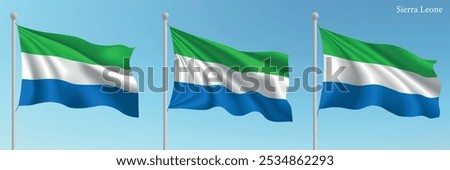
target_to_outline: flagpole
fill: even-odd
[[[11,145],[11,150],[15,150],[15,137],[16,139],[15,132],[15,107],[15,62],[15,58],[16,46],[15,38],[16,22],[17,14],[14,12],[12,12],[10,16],[12,21],[12,52],[11,65],[12,63],[11,70],[11,104],[12,126],[12,131],[11,138],[12,136]]]
[[[167,97],[168,81],[168,77],[167,58],[167,22],[169,15],[166,11],[162,14],[163,20],[163,150],[167,150]]]
[[[314,12],[312,13],[313,21],[313,71],[314,69],[313,78],[313,150],[316,150],[317,148],[317,20],[319,16],[320,15],[316,12]]]

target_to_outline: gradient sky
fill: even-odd
[[[384,0],[380,1],[362,1],[358,0],[332,1],[319,0],[306,2],[293,0],[280,1],[274,0],[248,1],[238,0],[187,0],[183,1],[169,0],[100,0],[96,1],[88,0],[44,0],[40,1],[19,0],[3,2],[0,7],[0,54],[5,60],[0,63],[1,73],[0,90],[0,149],[10,149],[11,122],[10,105],[11,81],[11,30],[10,11],[18,12],[18,24],[33,29],[76,36],[97,44],[123,44],[135,48],[131,65],[142,68],[155,67],[153,78],[149,79],[146,72],[143,82],[161,86],[162,45],[162,11],[170,12],[169,24],[184,31],[231,46],[243,51],[261,51],[274,50],[289,54],[289,62],[295,71],[291,74],[291,86],[293,77],[301,77],[303,69],[312,65],[312,11],[320,12],[319,25],[336,32],[368,42],[398,45],[424,58],[438,60],[435,68],[442,85],[440,100],[441,117],[436,119],[421,117],[408,118],[395,116],[381,108],[372,106],[361,110],[352,110],[333,108],[320,110],[318,122],[318,149],[450,149],[450,93],[448,89],[450,70],[446,66],[450,65],[450,1],[425,1],[421,0],[399,1]],[[19,107],[17,114],[17,149],[162,149],[162,93],[155,93],[146,88],[144,93],[139,94],[140,118],[130,118],[111,108],[103,106],[83,109],[71,109],[57,103],[48,103]],[[266,120],[260,113],[254,112],[244,116],[232,116],[220,107],[204,111],[177,109],[169,110],[168,139],[168,149],[312,149],[312,94],[301,89],[287,95],[292,106],[294,122],[276,123]],[[400,14],[396,12],[396,6],[421,7],[444,7],[444,14]],[[17,60],[16,93],[20,97],[20,56]],[[173,50],[169,36],[169,65],[173,65]],[[319,36],[319,67],[323,67],[321,47]],[[169,90],[172,86],[173,74],[169,74]],[[20,48],[18,44],[17,56]]]

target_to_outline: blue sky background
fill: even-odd
[[[184,1],[166,0],[130,0],[85,0],[71,1],[49,0],[35,1],[27,0],[1,2],[0,9],[0,55],[4,58],[0,65],[1,70],[0,93],[0,149],[10,149],[11,121],[10,108],[11,30],[10,11],[18,12],[18,24],[33,29],[76,36],[98,44],[123,44],[135,48],[131,65],[143,68],[156,67],[154,79],[145,81],[161,87],[162,43],[162,12],[166,11],[170,13],[169,24],[184,31],[231,46],[244,51],[258,51],[275,50],[289,54],[289,61],[294,70],[290,77],[301,77],[301,71],[312,64],[312,11],[319,11],[319,26],[368,42],[392,44],[403,47],[424,58],[437,60],[436,69],[442,88],[440,99],[441,117],[436,119],[421,117],[406,118],[396,116],[378,107],[370,107],[360,110],[351,110],[335,108],[321,110],[318,122],[318,149],[450,149],[450,93],[448,89],[450,70],[446,66],[450,65],[450,2],[442,0],[425,1],[421,0],[397,1],[386,0],[378,1],[361,1],[357,0],[339,1],[304,1],[288,0],[284,1],[268,0],[255,1],[229,0],[188,0]],[[84,109],[71,109],[57,103],[46,103],[18,108],[17,116],[17,149],[162,149],[162,93],[151,92],[146,88],[145,93],[140,93],[140,119],[128,117],[113,109],[104,106]],[[235,117],[220,107],[205,111],[185,110],[169,110],[168,139],[168,149],[312,149],[312,94],[300,88],[297,92],[288,94],[288,99],[292,106],[294,122],[276,123],[266,120],[261,114],[253,112],[245,116]],[[428,6],[444,8],[444,14],[397,14],[395,8],[399,5],[410,7]],[[17,60],[17,96],[20,97],[20,56]],[[169,64],[173,66],[173,49],[169,40]],[[171,90],[173,73],[169,75],[169,86]],[[319,67],[323,66],[321,57],[319,57]],[[319,56],[322,48],[319,40]]]

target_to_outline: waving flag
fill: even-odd
[[[429,118],[435,118],[440,116],[439,105],[440,82],[433,68],[436,61],[422,59],[414,54],[402,48],[391,45],[366,43],[358,40],[335,33],[322,28],[320,30],[322,41],[325,60],[325,72],[335,73],[341,72],[340,76],[333,76],[325,75],[324,80],[320,104],[320,108],[339,107],[351,109],[360,109],[372,105],[381,107],[399,116],[411,117],[414,116],[425,116]]]
[[[95,45],[76,37],[37,31],[23,27],[18,26],[22,55],[22,85],[19,105],[31,105],[44,102],[56,102],[72,108],[83,108],[97,106],[108,106],[116,109],[129,116],[138,117],[138,92],[136,80],[131,74],[129,62],[133,49],[122,45],[106,46]]]
[[[179,108],[203,110],[218,106],[223,108],[233,115],[240,116],[253,111],[260,112],[267,119],[273,121],[292,121],[291,107],[286,99],[286,92],[289,84],[288,71],[288,55],[277,52],[242,52],[230,47],[171,28],[172,37],[175,54],[175,68],[174,87],[170,103],[169,108]]]

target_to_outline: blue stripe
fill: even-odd
[[[110,87],[99,85],[76,85],[61,80],[53,79],[29,80],[24,79],[22,82],[21,96],[20,97],[19,105],[32,105],[45,102],[53,102],[60,103],[71,108],[84,108],[98,106],[109,106],[116,109],[129,116],[134,117],[139,117],[138,108],[138,93],[130,93],[116,87]]]
[[[429,98],[416,94],[408,94],[400,93],[384,86],[376,85],[357,86],[348,84],[333,82],[324,82],[321,97],[320,108],[339,107],[350,109],[361,109],[368,106],[378,106],[383,108],[390,112],[402,117],[424,116],[430,118],[436,118],[440,116],[439,102],[439,98]],[[344,92],[346,88],[348,91]]]
[[[291,108],[287,100],[268,98],[256,92],[250,92],[241,94],[237,94],[230,91],[223,86],[218,85],[212,86],[204,86],[188,83],[174,82],[174,87],[170,103],[169,108],[179,108],[201,110],[206,110],[217,106],[223,108],[233,115],[238,116],[246,115],[248,113],[254,111],[260,112],[267,119],[275,122],[288,121],[292,121],[292,117]]]

